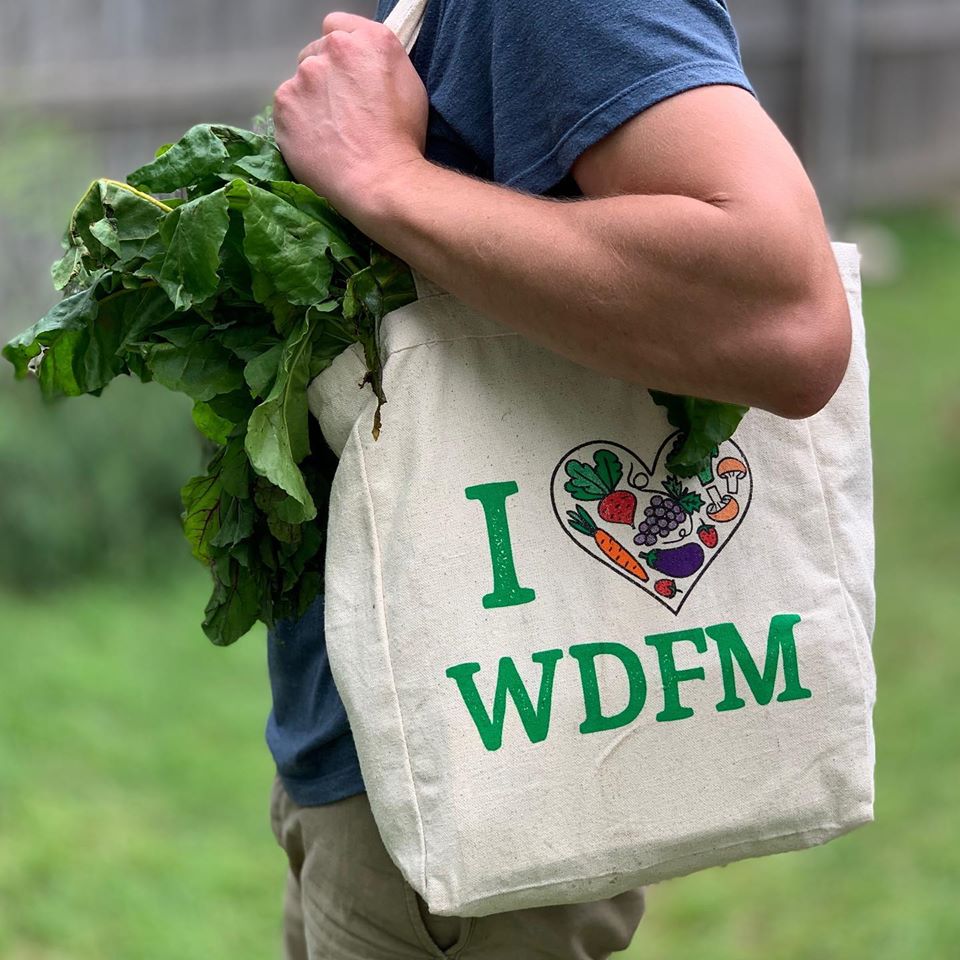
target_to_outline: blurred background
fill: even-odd
[[[180,534],[178,488],[203,462],[187,404],[155,387],[116,382],[100,397],[44,406],[34,384],[15,384],[5,363],[0,381],[0,959],[15,960],[262,958],[276,956],[284,860],[271,837],[266,804],[273,769],[261,734],[269,705],[262,628],[226,651],[209,646],[198,626],[208,584]],[[627,958],[904,960],[956,957],[960,934],[960,756],[954,691],[960,682],[960,145],[960,2],[956,0],[730,0],[747,67],[761,100],[799,150],[817,185],[836,239],[857,240],[865,253],[865,310],[872,367],[878,551],[878,823],[821,849],[735,865],[652,889],[649,913]],[[244,124],[265,105],[333,4],[315,0],[0,0],[0,340],[29,325],[56,301],[47,271],[73,204],[95,176],[123,177],[196,121]],[[335,5],[372,16],[374,0]]]

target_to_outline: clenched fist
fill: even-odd
[[[403,47],[390,29],[375,21],[348,13],[332,13],[324,19],[322,37],[308,45],[300,54],[297,73],[278,88],[274,98],[274,116],[278,146],[296,179],[332,201],[347,218],[361,207],[374,186],[393,176],[403,165],[423,158],[428,118],[428,94]]]

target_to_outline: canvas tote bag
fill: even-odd
[[[848,298],[854,339],[849,369],[833,400],[815,417],[793,422],[753,409],[704,474],[684,481],[669,475],[664,463],[676,433],[643,388],[594,373],[531,343],[418,276],[419,300],[387,315],[382,323],[385,404],[379,441],[371,433],[376,405],[358,351],[346,352],[308,388],[311,406],[340,461],[331,492],[326,570],[326,640],[335,680],[346,706],[373,812],[391,858],[435,914],[477,916],[520,908],[604,898],[635,886],[744,858],[820,844],[872,819],[874,673],[870,656],[874,617],[872,495],[866,360],[857,249],[841,243],[834,247]],[[401,0],[390,23],[410,48],[426,2]]]

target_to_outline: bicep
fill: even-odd
[[[636,212],[621,242],[637,250],[640,262],[658,257],[658,275],[676,287],[675,275],[665,268],[676,265],[694,289],[682,291],[688,302],[695,302],[698,281],[704,311],[724,297],[732,322],[742,324],[740,359],[760,355],[764,371],[773,367],[769,357],[784,357],[781,369],[795,371],[784,379],[790,397],[773,401],[766,407],[787,416],[808,416],[826,402],[845,371],[850,347],[850,322],[846,299],[816,194],[796,154],[775,125],[749,93],[733,86],[699,87],[662,101],[627,122],[579,156],[571,172],[586,197],[623,196]]]
[[[763,215],[769,223],[772,214],[795,222],[811,219],[822,224],[817,198],[801,163],[781,132],[750,93],[731,84],[696,87],[660,102],[632,118],[581,154],[571,171],[582,192],[589,197],[629,194],[654,194],[684,196],[742,213]]]

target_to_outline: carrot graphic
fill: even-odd
[[[576,511],[567,511],[568,521],[573,529],[593,539],[602,552],[618,566],[635,576],[642,581],[647,581],[649,577],[646,571],[627,549],[608,533],[598,527],[583,506],[578,506]]]

